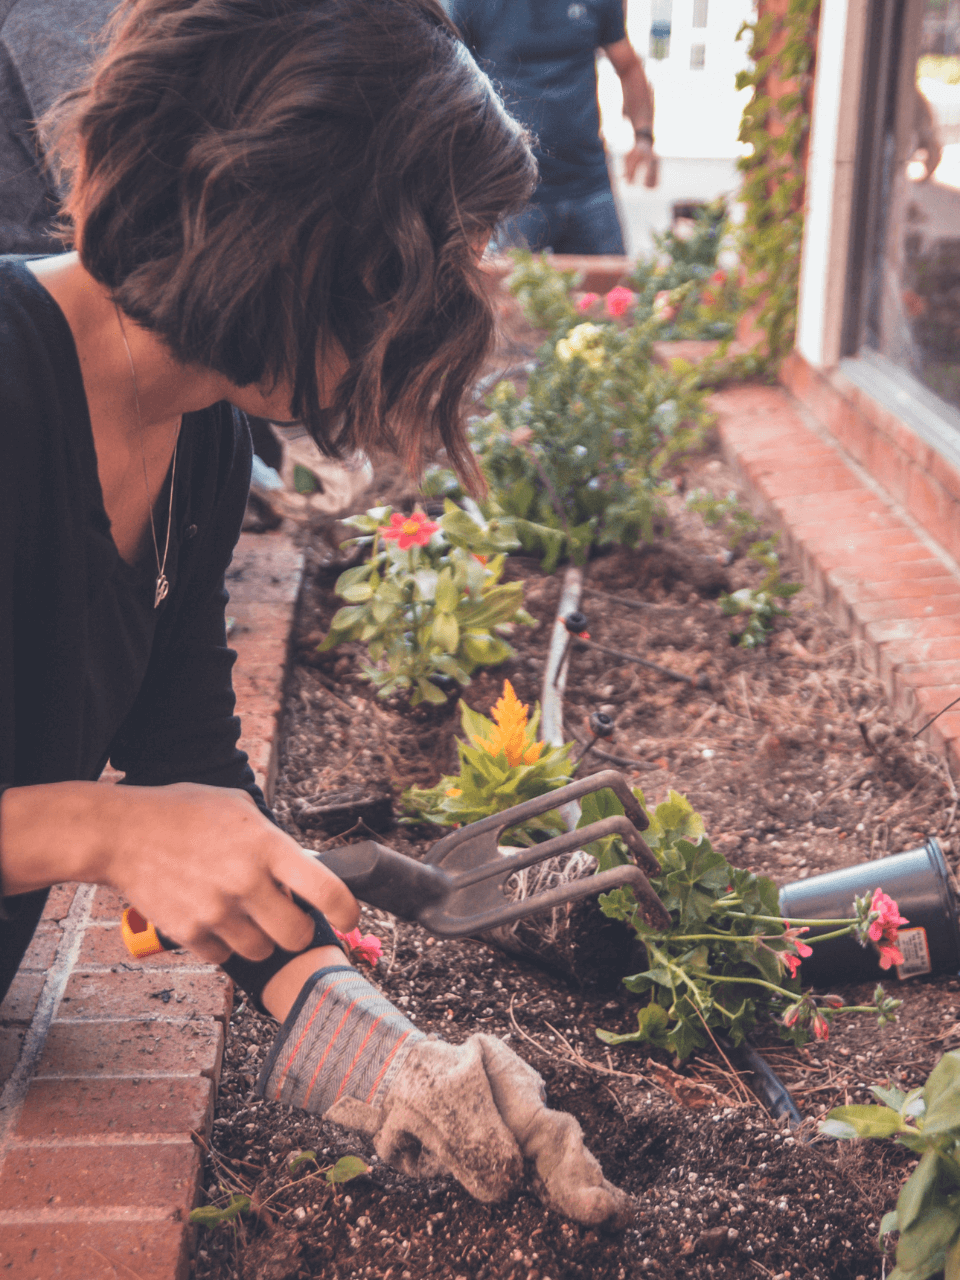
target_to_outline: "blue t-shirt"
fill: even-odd
[[[444,5],[479,63],[499,87],[510,112],[530,128],[539,141],[537,153],[541,174],[540,195],[575,197],[591,193],[606,182],[606,158],[601,138],[595,57],[596,50],[626,38],[622,0],[443,0]]]

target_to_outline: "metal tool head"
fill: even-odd
[[[606,770],[456,830],[433,845],[421,863],[371,841],[326,852],[318,857],[365,902],[408,919],[414,919],[439,937],[474,936],[547,910],[623,886],[631,886],[646,920],[656,928],[668,928],[671,919],[648,881],[648,874],[658,874],[661,867],[639,833],[649,825],[645,814],[620,772]],[[594,875],[573,879],[518,900],[511,896],[509,882],[517,872],[611,835],[620,835],[637,861]],[[604,788],[614,791],[625,812],[532,846],[505,854],[499,851],[502,833],[522,822]]]

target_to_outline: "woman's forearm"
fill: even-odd
[[[76,781],[8,788],[0,797],[0,890],[8,896],[45,888],[62,881],[101,882],[104,872],[104,828],[109,819],[109,787],[100,783]]]

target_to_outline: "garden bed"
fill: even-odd
[[[257,1100],[251,1088],[275,1027],[238,1002],[229,1038],[206,1180],[210,1200],[223,1203],[227,1192],[253,1193],[262,1210],[199,1236],[195,1280],[354,1280],[456,1280],[623,1280],[627,1277],[880,1277],[884,1260],[875,1240],[880,1218],[892,1205],[914,1158],[900,1147],[809,1142],[817,1118],[839,1103],[871,1100],[868,1085],[893,1081],[905,1088],[921,1083],[943,1050],[960,1046],[960,984],[953,977],[887,986],[904,1001],[897,1024],[881,1033],[867,1016],[834,1022],[829,1040],[794,1050],[770,1028],[758,1040],[808,1120],[799,1132],[773,1121],[717,1051],[701,1051],[682,1063],[644,1045],[606,1049],[594,1029],[633,1030],[638,1001],[619,984],[630,958],[596,911],[573,916],[565,948],[545,949],[541,967],[474,941],[442,941],[382,913],[364,911],[363,926],[382,938],[385,952],[372,978],[421,1028],[457,1042],[479,1029],[500,1036],[544,1075],[551,1104],[575,1113],[607,1176],[638,1198],[636,1225],[610,1237],[559,1219],[528,1193],[493,1208],[478,1205],[449,1179],[415,1184],[373,1159],[369,1173],[334,1191],[310,1162],[289,1173],[291,1156],[310,1148],[323,1169],[344,1154],[371,1155],[362,1140],[313,1118]],[[757,580],[747,561],[725,564],[724,541],[683,504],[682,490],[696,484],[722,494],[732,487],[722,463],[708,453],[685,463],[670,510],[671,536],[647,548],[597,557],[589,567],[583,605],[592,639],[706,680],[700,689],[588,649],[572,655],[565,701],[568,734],[586,740],[589,713],[604,709],[618,726],[602,750],[636,762],[621,769],[654,803],[675,787],[703,814],[710,839],[734,863],[785,882],[914,847],[935,833],[953,865],[957,793],[943,763],[910,739],[888,708],[880,685],[859,666],[856,647],[803,591],[766,648],[734,648],[715,595]],[[330,834],[316,814],[319,798],[351,790],[398,796],[411,783],[428,786],[455,766],[456,705],[410,709],[402,699],[379,701],[360,674],[358,645],[315,653],[338,603],[331,589],[344,562],[320,536],[313,538],[290,685],[276,809],[280,821],[304,846],[318,849],[370,833]],[[515,657],[500,668],[478,673],[464,695],[471,706],[487,713],[507,676],[524,702],[536,702],[561,579],[541,575],[534,561],[512,558],[506,576],[526,581],[526,606],[539,625],[514,631]],[[439,832],[398,825],[378,837],[417,857]],[[610,765],[590,755],[581,772]],[[629,610],[611,595],[648,605]],[[366,811],[382,827],[383,805]]]

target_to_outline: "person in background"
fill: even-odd
[[[624,0],[443,0],[444,6],[476,58],[498,86],[510,111],[527,126],[534,138],[541,179],[530,208],[508,222],[498,247],[520,246],[576,254],[623,254],[624,241],[609,178],[606,153],[600,131],[596,53],[601,48],[622,81],[624,115],[634,127],[635,141],[624,162],[625,177],[632,182],[641,169],[648,187],[657,185],[658,163],[654,150],[654,99],[642,62],[626,34]]]
[[[261,1093],[368,1134],[380,1155],[413,1175],[453,1174],[478,1199],[495,1202],[531,1181],[544,1202],[587,1224],[624,1224],[633,1202],[605,1180],[573,1117],[546,1108],[542,1079],[498,1038],[477,1034],[455,1046],[425,1035],[346,962],[334,931],[354,928],[359,908],[347,888],[276,825],[238,741],[225,622],[225,575],[239,532],[252,464],[245,414],[303,423],[328,457],[389,447],[416,473],[441,442],[467,488],[483,485],[465,433],[464,403],[494,338],[493,310],[479,260],[499,220],[526,204],[537,174],[525,130],[511,118],[435,0],[122,0],[90,78],[61,102],[48,122],[73,249],[53,256],[0,256],[0,1000],[39,922],[49,887],[64,880],[110,886],[173,941],[225,969],[256,1006],[282,1023],[258,1084]],[[121,786],[96,782],[108,759],[125,775]]]

